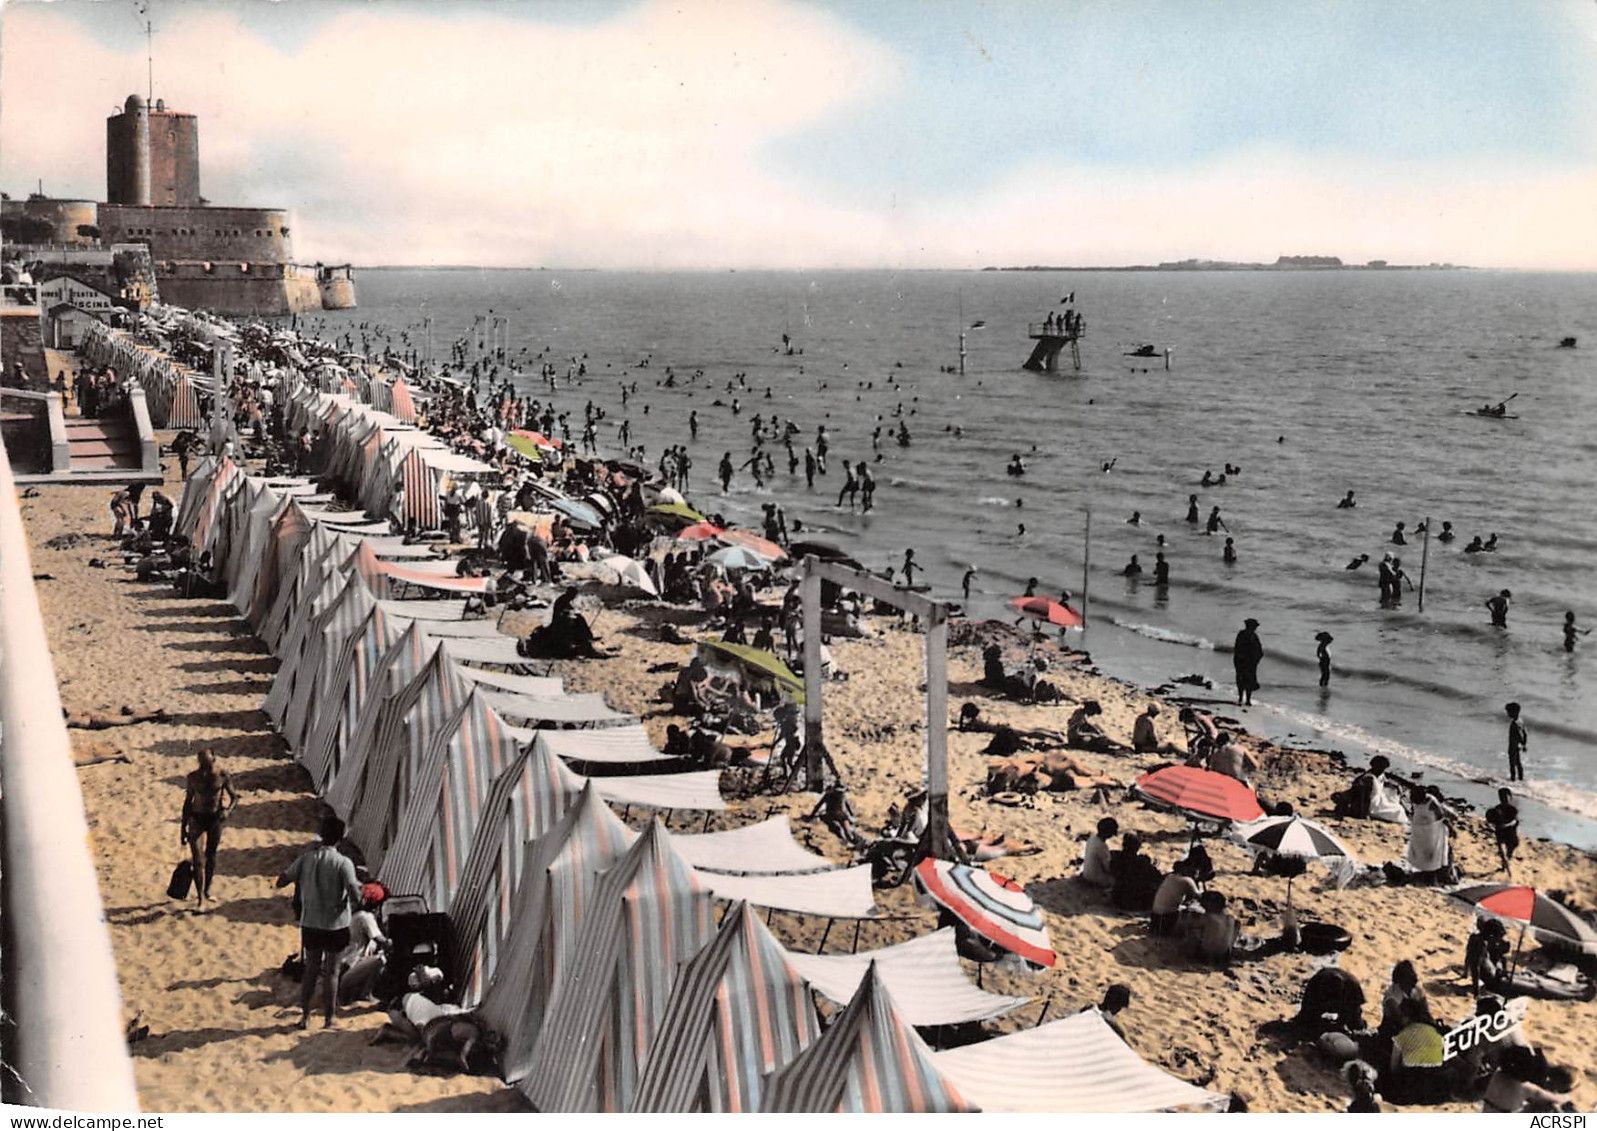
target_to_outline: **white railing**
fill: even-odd
[[[0,442],[0,807],[0,826],[0,934],[4,938],[5,979],[0,994],[7,1015],[0,1055],[4,1098],[8,1102],[75,1111],[136,1111],[138,1106],[131,1059],[125,1042],[119,982],[88,840],[89,834],[48,642],[33,583],[31,563],[9,459]]]

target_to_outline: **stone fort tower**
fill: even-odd
[[[197,206],[201,204],[198,123],[196,115],[169,110],[159,98],[151,108],[138,93],[128,96],[122,113],[107,118],[107,203],[150,206]]]

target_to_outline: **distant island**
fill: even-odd
[[[1283,255],[1272,263],[1198,259],[1162,262],[1156,265],[1094,266],[1058,266],[1040,265],[983,267],[982,271],[1064,271],[1085,272],[1100,271],[1245,271],[1352,270],[1463,270],[1470,269],[1450,263],[1436,263],[1408,265],[1392,264],[1385,260],[1371,260],[1363,264],[1347,264],[1340,257],[1323,255]]]

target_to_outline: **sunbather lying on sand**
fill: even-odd
[[[1035,792],[1040,789],[1052,792],[1066,792],[1081,789],[1104,788],[1121,788],[1123,784],[1108,776],[1096,775],[1068,753],[1050,753],[1034,759],[1014,760],[991,764],[988,771],[987,788],[989,793],[1012,792]]]
[[[152,712],[134,712],[131,708],[123,707],[118,715],[103,715],[91,712],[77,712],[66,714],[66,725],[70,728],[96,730],[135,725],[157,721],[165,721],[169,715],[163,708]]]

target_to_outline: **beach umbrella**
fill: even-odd
[[[1036,968],[1051,968],[1057,960],[1045,925],[1033,901],[1015,881],[987,870],[927,857],[917,865],[914,871],[917,888],[933,902],[951,913],[978,935]]]
[[[719,657],[729,660],[756,676],[772,679],[783,693],[794,702],[802,704],[804,700],[803,681],[784,664],[774,653],[750,646],[718,641],[702,641],[701,645],[717,653]]]
[[[1050,598],[1039,596],[1012,598],[1009,603],[1019,612],[1040,622],[1052,624],[1062,628],[1083,626],[1084,621],[1079,612]]]
[[[1458,888],[1449,894],[1475,907],[1479,913],[1520,925],[1522,935],[1527,929],[1541,941],[1578,949],[1587,954],[1597,954],[1597,930],[1561,903],[1529,886],[1500,883],[1487,883]]]
[[[726,570],[761,570],[770,568],[771,562],[753,550],[742,546],[730,546],[713,553],[705,560]]]
[[[686,500],[678,491],[670,487],[659,488],[654,505],[666,505],[675,504],[686,505]]]
[[[517,429],[511,431],[510,436],[522,438],[530,441],[539,448],[558,449],[562,446],[560,441],[547,437],[540,432],[533,430]]]
[[[722,528],[702,519],[701,519],[678,531],[675,537],[680,540],[691,541],[701,541],[718,537],[723,533]]]
[[[1133,791],[1154,804],[1183,811],[1198,818],[1243,823],[1257,820],[1265,815],[1254,792],[1243,782],[1224,774],[1196,767],[1177,765],[1143,774],[1134,782]]]
[[[669,520],[677,520],[687,523],[704,523],[705,516],[683,502],[659,502],[647,508],[649,514],[657,518]]]
[[[600,528],[603,524],[603,519],[594,508],[585,503],[563,498],[549,499],[549,505],[574,521],[593,528]]]
[[[723,541],[749,549],[772,562],[779,561],[787,557],[787,552],[775,543],[746,530],[729,528],[723,531],[719,536]]]
[[[1237,828],[1233,835],[1243,846],[1275,855],[1298,860],[1337,858],[1352,859],[1352,855],[1341,842],[1319,823],[1294,816],[1265,818]],[[1287,893],[1290,906],[1293,875],[1289,875]]]
[[[593,564],[595,575],[601,580],[608,584],[638,589],[652,596],[658,596],[658,591],[654,582],[642,564],[636,560],[620,555],[614,555]]]

